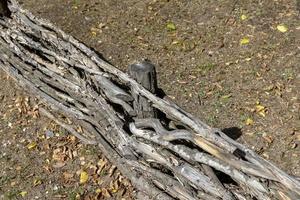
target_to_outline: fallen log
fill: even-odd
[[[40,113],[51,119],[86,143],[98,145],[111,162],[115,164],[140,192],[138,197],[146,196],[150,199],[258,199],[262,200],[273,199],[300,199],[300,184],[299,179],[289,175],[245,146],[233,140],[221,131],[210,127],[182,109],[171,101],[156,94],[156,76],[154,66],[146,61],[129,66],[129,75],[119,70],[104,60],[95,52],[74,38],[68,35],[47,21],[37,18],[27,11],[22,9],[15,0],[11,0],[8,4],[9,12],[0,10],[1,14],[0,23],[0,67],[16,80],[18,84],[34,96],[38,97],[43,103],[40,107]],[[227,175],[233,180],[229,183],[222,182],[221,177]],[[83,129],[83,133],[76,132],[78,125]],[[70,118],[73,123],[69,124],[64,117]],[[1,6],[7,6],[6,1],[1,1]]]

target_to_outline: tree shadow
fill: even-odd
[[[236,140],[241,137],[242,133],[241,129],[237,127],[231,127],[229,128],[225,128],[221,131],[224,133],[229,137],[234,140]],[[241,159],[246,160],[246,157],[245,159],[246,154],[245,152],[238,148],[232,153],[236,156]]]
[[[86,46],[90,48],[94,53],[96,53],[97,56],[101,59],[107,63],[111,65],[114,65],[104,57],[103,54],[98,51],[93,47],[91,47],[81,41],[81,43],[82,43]]]
[[[236,140],[241,137],[242,133],[241,129],[237,127],[228,127],[230,128],[226,128],[222,129],[223,134],[224,133],[229,137],[234,140]]]

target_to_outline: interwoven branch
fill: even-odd
[[[98,144],[104,153],[131,181],[138,189],[146,194],[151,198],[162,199],[261,199],[300,199],[300,182],[261,157],[245,146],[231,139],[219,130],[212,128],[171,102],[153,94],[124,73],[102,59],[97,53],[45,20],[39,19],[21,8],[15,1],[11,0],[9,7],[11,16],[0,19],[0,67],[16,80],[21,86],[33,95],[38,97],[45,104],[39,111],[85,142],[91,144]],[[140,119],[136,117],[138,112],[134,105],[134,100],[137,95],[146,99],[151,107],[166,115],[166,118],[152,118]],[[59,120],[56,114],[61,114],[73,120],[84,129],[84,133],[78,133],[73,125],[66,124]],[[231,184],[223,183],[220,177],[225,174],[234,180]],[[171,125],[175,121],[181,124],[180,128]]]

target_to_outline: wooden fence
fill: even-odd
[[[16,80],[18,84],[43,102],[39,109],[40,113],[48,117],[86,143],[98,145],[111,162],[115,164],[140,192],[137,198],[162,199],[183,199],[187,200],[198,199],[216,200],[221,199],[257,199],[262,200],[285,199],[300,199],[300,182],[298,178],[289,175],[245,146],[231,139],[220,130],[210,127],[169,100],[157,94],[156,75],[154,66],[148,60],[129,66],[129,75],[117,69],[105,61],[95,52],[80,42],[45,20],[39,19],[21,8],[15,1],[11,0],[9,4],[9,11],[1,9],[0,28],[0,67]],[[223,182],[223,176],[230,176],[232,182]],[[6,6],[6,1],[1,0],[1,7]],[[66,117],[72,120],[72,125],[66,122]],[[83,131],[78,131],[79,125]]]

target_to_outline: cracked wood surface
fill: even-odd
[[[150,71],[146,77],[151,77],[152,81],[144,82],[147,78],[138,79],[144,75],[130,72],[132,78],[105,61],[97,53],[45,20],[39,19],[21,8],[15,1],[11,0],[8,8],[13,13],[8,17],[1,17],[0,22],[0,67],[4,70],[33,95],[39,97],[43,104],[39,111],[50,118],[86,143],[96,143],[104,153],[131,181],[134,186],[141,191],[141,196],[148,195],[150,199],[293,199],[300,199],[300,183],[298,179],[287,174],[245,146],[233,140],[219,130],[210,127],[172,102],[155,94],[155,72]],[[229,184],[222,181],[220,171],[232,178],[233,182]],[[76,124],[66,124],[60,115],[73,119]],[[76,133],[75,125],[80,125],[85,133]],[[155,110],[166,115],[158,119]]]

